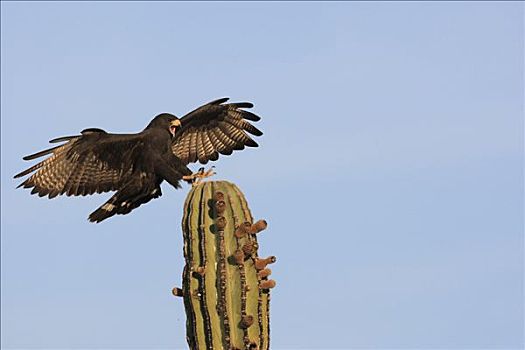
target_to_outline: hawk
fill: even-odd
[[[243,109],[254,107],[250,102],[225,103],[230,98],[222,98],[206,104],[180,118],[168,113],[162,113],[153,118],[144,130],[135,134],[113,134],[97,128],[87,128],[78,135],[55,138],[49,142],[62,144],[27,156],[23,160],[31,160],[48,155],[50,156],[13,177],[18,178],[29,174],[33,174],[17,187],[32,188],[31,194],[53,198],[61,194],[82,196],[111,191],[117,191],[112,197],[89,216],[89,221],[98,223],[116,214],[126,214],[143,204],[161,196],[160,184],[165,180],[175,188],[181,188],[180,180],[192,183],[200,178],[210,175],[211,171],[204,172],[203,168],[195,174],[186,166],[190,163],[199,162],[203,164],[217,160],[220,154],[229,155],[234,151],[259,146],[249,135],[261,136],[262,132],[247,121],[257,122],[261,117]]]

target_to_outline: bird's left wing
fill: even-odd
[[[260,137],[263,133],[246,120],[258,121],[261,117],[240,108],[252,108],[253,104],[246,102],[224,104],[229,98],[223,98],[211,102],[198,108],[181,118],[181,129],[176,133],[172,143],[172,152],[186,164],[198,161],[204,165],[210,160],[218,160],[219,154],[229,155],[235,150],[243,150],[245,146],[252,147],[259,146],[247,133]]]
[[[16,178],[33,173],[32,175],[19,185],[25,188],[33,188],[31,194],[36,193],[40,196],[48,195],[50,199],[60,194],[75,195],[84,195],[117,190],[129,177],[136,164],[136,159],[142,145],[140,134],[121,135],[117,134],[110,134],[100,129],[93,128],[82,131],[81,135],[57,138],[49,142],[53,143],[67,141],[63,144],[22,158],[26,160],[32,160],[50,154],[50,156],[15,176]]]

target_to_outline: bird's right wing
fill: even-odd
[[[110,191],[118,189],[122,184],[130,176],[137,158],[138,152],[143,145],[139,134],[121,135],[107,133],[100,129],[93,128],[82,131],[81,135],[62,137],[49,141],[52,143],[68,141],[61,145],[24,157],[23,160],[30,160],[50,154],[52,155],[13,177],[17,178],[34,173],[17,187],[32,188],[31,194],[38,193],[39,197],[48,195],[50,199],[60,194],[75,195],[85,195]]]

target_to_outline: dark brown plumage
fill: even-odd
[[[204,164],[211,160],[217,160],[220,154],[229,155],[235,150],[242,150],[245,146],[254,147],[259,146],[247,133],[258,136],[263,134],[246,120],[259,121],[259,117],[240,108],[252,108],[252,104],[247,102],[224,104],[229,98],[223,98],[204,105],[189,113],[180,119],[168,113],[158,114],[141,133],[133,134],[110,134],[101,129],[93,128],[82,130],[81,135],[62,137],[50,141],[51,143],[66,142],[57,146],[22,158],[27,161],[47,155],[51,156],[15,176],[16,178],[31,174],[19,187],[32,188],[31,194],[53,198],[59,195],[86,195],[110,191],[117,191],[112,197],[89,216],[89,221],[98,222],[116,214],[126,214],[135,208],[161,195],[160,183],[165,180],[176,188],[180,187],[180,180],[192,172],[186,165],[197,161]]]

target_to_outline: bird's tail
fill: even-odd
[[[124,203],[119,201],[119,193],[118,192],[114,195],[105,203],[96,210],[90,214],[88,220],[92,222],[98,223],[116,214],[118,210],[120,205]]]
[[[137,194],[129,196],[124,196],[122,192],[120,191],[116,193],[105,203],[92,213],[89,216],[88,221],[98,223],[116,214],[126,214],[141,205],[148,202],[152,199],[159,197],[162,195],[160,187],[157,187],[150,192],[141,192]]]

